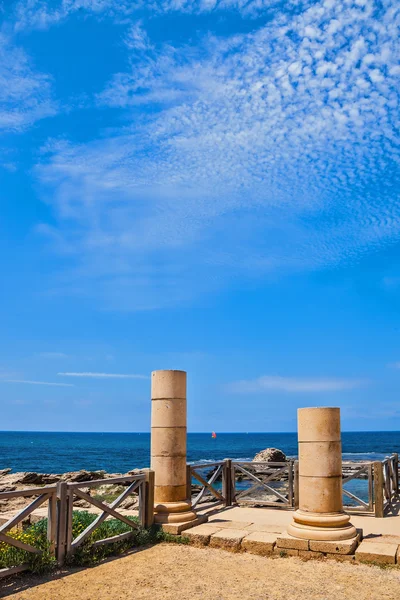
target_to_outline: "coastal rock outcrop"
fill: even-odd
[[[253,462],[284,462],[288,459],[285,454],[282,450],[275,448],[267,448],[257,453],[253,459]]]

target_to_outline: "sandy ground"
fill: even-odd
[[[19,583],[11,585],[3,582],[0,596],[20,600],[126,600],[140,599],[163,600],[175,599],[250,600],[400,600],[400,569],[382,569],[378,567],[316,560],[305,562],[298,558],[267,558],[246,554],[234,554],[221,550],[208,548],[204,549],[172,544],[161,544],[102,564],[94,568],[67,573],[47,581],[36,578],[20,578]]]

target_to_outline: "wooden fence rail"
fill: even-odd
[[[299,476],[298,461],[293,459],[281,463],[226,460],[213,463],[199,463],[188,466],[188,497],[192,497],[193,506],[197,508],[200,503],[210,502],[212,507],[220,505],[229,506],[233,504],[259,506],[268,506],[276,508],[291,509],[299,507],[299,491],[298,482]],[[358,462],[344,461],[342,481],[343,485],[343,505],[347,512],[357,514],[373,514],[377,517],[383,517],[391,508],[395,499],[399,497],[399,461],[397,453],[380,462]],[[193,482],[201,486],[193,497],[191,490]],[[248,486],[244,485],[247,480]]]
[[[293,508],[295,503],[294,488],[294,460],[289,460],[284,462],[257,462],[233,461],[234,501],[242,505],[272,506],[276,508]],[[240,490],[237,485],[238,475],[251,482],[250,487]],[[259,497],[259,489],[263,492],[264,496]]]
[[[63,564],[67,556],[72,555],[79,546],[86,541],[93,532],[109,517],[119,520],[130,528],[130,531],[108,538],[94,541],[93,546],[117,542],[131,537],[133,532],[138,529],[139,525],[117,510],[124,500],[133,493],[137,493],[139,497],[139,503],[138,508],[140,525],[147,528],[153,524],[154,512],[154,472],[147,469],[139,473],[122,477],[72,483],[60,482],[56,485],[0,493],[0,500],[22,497],[34,498],[31,502],[0,526],[0,543],[8,545],[33,554],[41,554],[42,550],[30,544],[13,537],[9,533],[24,522],[39,507],[48,501],[47,522],[47,536],[50,551],[55,557],[59,565]],[[76,498],[82,499],[99,510],[99,513],[91,524],[74,539],[72,526],[74,502]],[[107,503],[91,496],[86,490],[101,486],[119,484],[127,486],[113,502]],[[21,572],[29,568],[27,564],[23,564],[0,569],[0,578],[6,576]]]
[[[195,508],[199,503],[207,501],[212,503],[213,508],[220,505],[227,505],[227,497],[228,491],[227,480],[230,479],[230,473],[227,473],[227,463],[231,461],[221,461],[213,463],[204,463],[188,465],[187,475],[188,487],[188,495],[191,495],[191,488],[193,480],[200,483],[201,488],[192,500],[192,507]]]
[[[12,535],[7,535],[13,530],[22,525],[25,520],[30,516],[32,512],[48,501],[47,522],[47,537],[49,544],[49,551],[54,555],[56,551],[57,535],[57,516],[56,512],[57,502],[57,491],[56,486],[45,486],[47,487],[33,488],[25,490],[2,492],[0,494],[0,500],[10,499],[18,497],[34,498],[29,504],[21,509],[13,516],[0,526],[0,543],[8,545],[32,554],[42,554],[43,551],[30,544],[19,539],[15,539]],[[28,569],[28,564],[24,564],[0,569],[0,578],[13,574],[21,572]]]

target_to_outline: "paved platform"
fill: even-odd
[[[274,528],[279,532],[287,528],[287,526],[292,520],[293,511],[279,509],[267,508],[229,507],[231,508],[222,509],[216,514],[209,517],[209,522],[221,519],[228,521],[233,521],[249,523],[253,524],[257,526],[261,525]],[[351,521],[356,528],[363,530],[364,538],[375,536],[390,535],[400,536],[400,504],[398,513],[395,506],[395,512],[389,514],[383,518],[376,518],[372,515],[351,515]]]
[[[207,523],[197,526],[183,533],[194,545],[215,547],[236,552],[242,551],[265,556],[274,554],[284,556],[299,556],[305,558],[331,558],[355,562],[368,562],[377,564],[400,565],[400,516],[396,510],[385,518],[379,519],[369,515],[353,515],[351,521],[360,533],[356,540],[337,543],[329,542],[311,542],[307,540],[298,540],[286,535],[286,529],[292,519],[293,511],[265,508],[230,507],[210,515]]]

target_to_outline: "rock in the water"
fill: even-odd
[[[261,451],[254,456],[253,462],[285,462],[287,459],[285,453],[279,449],[273,448],[268,448]]]

